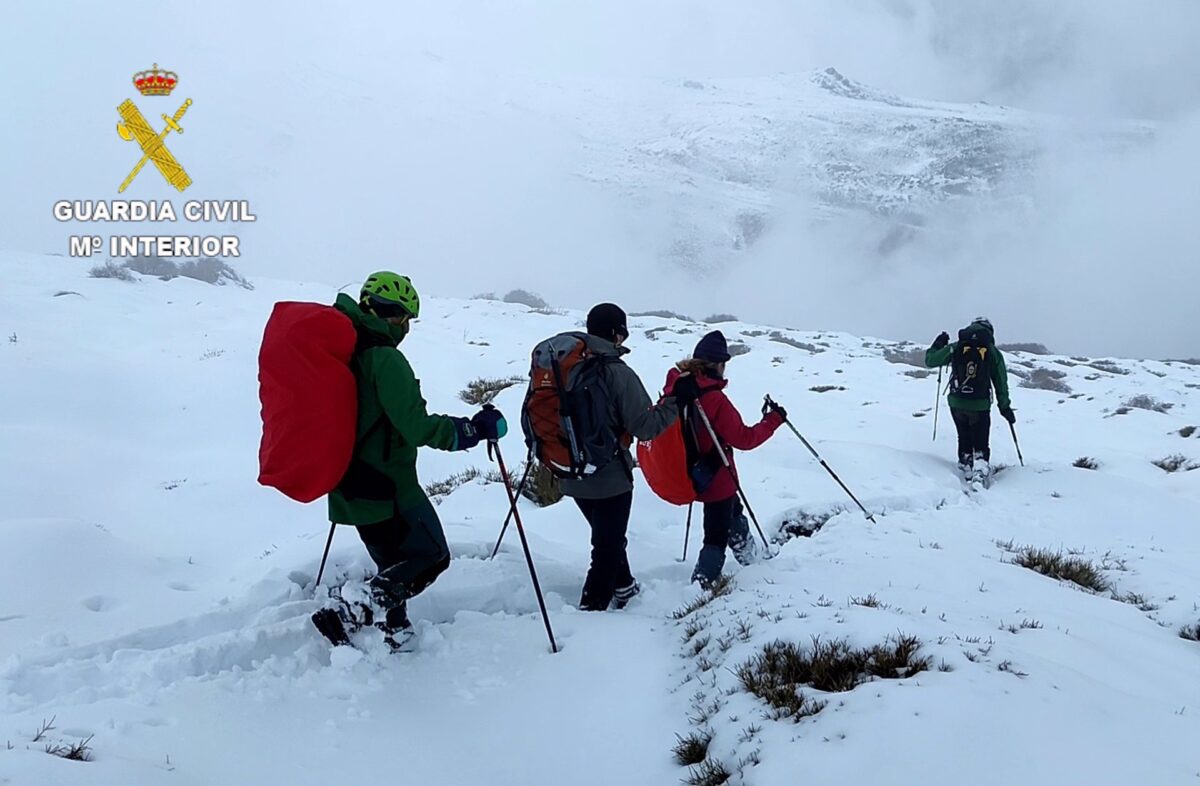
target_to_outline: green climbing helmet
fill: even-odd
[[[385,318],[402,316],[406,315],[414,319],[419,316],[420,298],[409,278],[389,271],[379,271],[369,276],[363,285],[360,294],[360,302],[379,316]]]

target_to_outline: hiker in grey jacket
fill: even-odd
[[[560,481],[562,493],[573,498],[591,527],[591,563],[585,581],[579,606],[581,610],[604,611],[612,605],[622,609],[641,589],[631,572],[626,551],[626,536],[633,495],[633,459],[629,449],[632,438],[652,440],[675,422],[680,408],[696,398],[697,392],[694,380],[689,377],[681,390],[677,383],[674,394],[655,405],[635,372],[618,358],[630,351],[622,345],[629,335],[625,312],[613,303],[603,303],[594,307],[587,317],[588,349],[614,359],[604,366],[613,431],[623,439],[618,457],[585,479]]]

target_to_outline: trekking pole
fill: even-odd
[[[1010,430],[1021,466],[1024,467],[1023,456],[1022,456],[1014,424],[1010,421]]]
[[[938,416],[940,412],[941,392],[941,387],[943,371],[944,366],[939,366],[938,371],[938,375],[937,388],[935,392],[935,415],[933,429],[933,441],[936,442],[937,429],[938,423]]]
[[[690,526],[691,526],[694,503],[689,503],[685,533],[682,562],[686,562],[687,558],[689,535],[690,537]]]
[[[497,440],[488,440],[488,447],[489,460],[494,457],[498,464],[499,470],[509,498],[510,508],[522,545],[540,610],[546,629],[553,653],[558,653],[558,648],[556,643],[526,536],[517,506],[517,500],[509,480],[509,476]]]
[[[504,521],[498,538],[493,551],[489,559],[494,559],[498,553],[514,511],[516,502],[509,509]],[[517,488],[518,495],[523,490],[532,467],[532,460],[528,460],[523,474]]]
[[[314,592],[320,584],[326,564],[326,562],[330,549],[336,526],[336,523],[331,522],[329,533],[314,586]]]
[[[873,516],[862,504],[807,440],[785,416],[783,421],[803,443],[813,456],[859,507],[871,523],[877,524]],[[773,408],[777,406],[769,395],[764,397],[768,406]]]
[[[767,555],[771,554],[771,547],[741,486],[740,481],[727,456],[724,449],[702,406],[696,406],[696,411],[699,415],[721,459],[723,465],[729,472],[735,484],[735,488],[766,547]]]

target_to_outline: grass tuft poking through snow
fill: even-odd
[[[700,730],[692,732],[685,736],[676,735],[677,743],[672,750],[675,760],[682,766],[689,766],[701,764],[707,759],[709,748],[713,738],[713,732],[709,730]]]
[[[1112,592],[1111,596],[1113,600],[1132,605],[1144,612],[1151,612],[1159,610],[1160,606],[1140,593],[1132,592],[1120,593]]]
[[[682,620],[700,609],[705,607],[718,598],[729,595],[735,586],[732,577],[727,574],[722,574],[713,584],[710,588],[701,591],[700,595],[688,603],[671,613],[674,620]]]
[[[1028,546],[1018,552],[1013,560],[1013,564],[1028,568],[1051,578],[1071,582],[1083,588],[1097,592],[1104,592],[1110,589],[1110,584],[1102,574],[1100,568],[1090,561],[1083,558],[1049,550]]]
[[[719,761],[707,759],[690,770],[688,777],[682,782],[690,786],[719,786],[728,782],[732,777],[732,773]]]
[[[469,467],[444,479],[430,483],[425,486],[425,493],[436,502],[441,498],[451,493],[460,487],[481,477],[482,473],[476,467]]]
[[[1200,622],[1197,623],[1183,626],[1179,632],[1179,636],[1184,639],[1196,642],[1200,642]]]
[[[65,759],[75,761],[88,762],[92,760],[92,749],[90,745],[93,736],[89,736],[74,743],[67,744],[59,743],[48,743],[44,749],[46,753]]]
[[[866,672],[873,676],[882,679],[903,679],[928,670],[933,660],[927,656],[917,657],[922,643],[916,637],[899,634],[894,638],[889,638],[883,644],[879,644],[863,651],[866,656]]]
[[[1091,470],[1097,470],[1100,464],[1093,458],[1084,456],[1075,460],[1072,465],[1073,467]]]
[[[929,657],[918,657],[921,643],[917,638],[900,634],[872,647],[855,649],[844,639],[823,640],[814,635],[810,648],[804,648],[793,642],[778,640],[763,646],[760,652],[739,666],[736,673],[744,689],[764,700],[777,711],[778,717],[796,720],[816,714],[826,705],[810,698],[800,690],[805,686],[824,692],[848,692],[872,678],[901,679],[929,669],[932,661]]]
[[[1157,467],[1168,473],[1174,473],[1181,470],[1188,471],[1194,470],[1200,468],[1200,464],[1189,459],[1185,456],[1181,454],[1173,454],[1152,462]]]

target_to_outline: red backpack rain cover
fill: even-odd
[[[652,440],[639,442],[637,449],[638,464],[649,486],[661,499],[676,505],[690,504],[698,499],[695,490],[687,471],[688,464],[682,429],[682,418],[675,421],[668,429]]]
[[[289,497],[306,504],[330,492],[341,481],[351,461],[356,437],[357,405],[356,381],[350,366],[358,335],[350,319],[335,308],[315,303],[277,302],[267,323],[259,355],[259,380],[263,433],[259,453],[259,484],[276,488]]]

